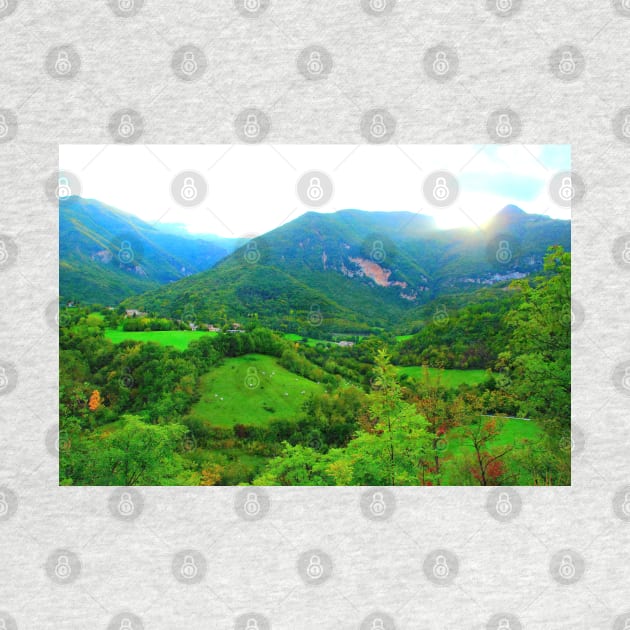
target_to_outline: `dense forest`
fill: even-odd
[[[482,288],[463,300],[455,296],[426,304],[403,336],[370,327],[340,342],[329,330],[310,329],[315,339],[271,328],[251,316],[235,329],[232,312],[217,313],[218,331],[199,330],[179,314],[167,317],[160,308],[130,315],[126,306],[63,304],[60,309],[60,482],[65,485],[558,485],[570,484],[570,254],[558,246],[548,249],[541,271],[489,289]],[[175,338],[187,337],[182,347],[154,340]]]

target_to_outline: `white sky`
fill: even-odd
[[[83,198],[94,198],[149,222],[184,223],[190,233],[209,233],[224,236],[249,236],[264,233],[308,211],[297,198],[296,183],[302,174],[311,170],[325,171],[334,181],[334,194],[329,203],[317,211],[328,212],[349,208],[386,211],[406,210],[434,216],[439,227],[470,226],[483,223],[507,204],[514,203],[527,212],[545,214],[558,218],[570,219],[570,209],[557,206],[549,197],[548,184],[554,173],[571,169],[569,145],[489,145],[485,147],[468,145],[260,145],[60,145],[60,170],[72,171],[81,181]],[[460,183],[460,194],[455,205],[447,208],[434,208],[424,200],[422,185],[425,178],[435,170],[447,170],[456,175]],[[194,170],[203,174],[208,183],[208,194],[202,205],[183,209],[173,201],[170,191],[171,180],[182,170]]]

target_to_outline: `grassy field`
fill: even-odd
[[[491,447],[498,447],[513,446],[515,450],[519,449],[523,440],[535,442],[541,439],[544,434],[537,422],[531,420],[510,418],[497,418],[496,419],[500,432],[496,439],[490,443]],[[444,456],[457,455],[464,453],[473,454],[474,450],[470,440],[463,437],[464,427],[455,427],[446,437],[445,443]],[[443,485],[449,485],[448,462],[444,469]],[[519,480],[519,484],[526,484],[525,476]],[[481,418],[482,421],[489,418]]]
[[[307,340],[306,345],[313,347],[319,344],[329,345],[333,342],[325,341],[313,338],[306,338]],[[298,342],[302,340],[303,336],[297,334],[291,333],[284,334],[284,338],[290,341]]]
[[[193,341],[208,336],[214,336],[218,333],[206,331],[160,331],[134,332],[119,330],[107,329],[104,336],[116,344],[129,339],[136,341],[147,342],[155,342],[165,346],[171,346],[179,350],[184,350]]]
[[[264,425],[271,419],[296,419],[302,405],[310,392],[324,392],[324,387],[291,372],[280,366],[274,357],[256,354],[249,354],[240,357],[227,359],[220,365],[202,377],[201,382],[202,399],[193,406],[190,415],[203,419],[213,426],[230,427],[238,423],[254,425]]]
[[[428,370],[429,375],[432,381],[440,378],[440,383],[446,387],[455,388],[464,383],[471,385],[475,385],[480,383],[487,379],[487,374],[485,370],[473,370],[443,369],[420,366],[403,366],[399,368],[399,374],[405,374],[415,379],[420,380],[424,379],[424,369]]]

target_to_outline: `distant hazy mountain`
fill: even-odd
[[[231,252],[236,245],[225,239],[198,238],[174,234],[148,224],[133,216],[94,200],[72,196],[59,201],[60,265],[60,295],[66,300],[113,305],[130,296],[208,269]]]
[[[285,329],[295,323],[313,322],[330,330],[359,329],[365,326],[390,326],[404,318],[413,318],[413,311],[440,295],[459,293],[521,277],[541,268],[544,254],[549,246],[558,244],[570,250],[570,222],[551,219],[541,215],[529,215],[516,206],[507,206],[481,229],[437,230],[432,218],[407,212],[372,212],[345,210],[330,214],[310,212],[242,246],[211,269],[126,301],[127,305],[178,317],[188,309],[203,321],[214,322],[223,314],[236,318],[256,316],[267,324]]]
[[[235,237],[222,237],[214,234],[200,233],[191,234],[184,223],[166,223],[161,221],[158,226],[160,231],[171,234],[184,237],[190,239],[195,239],[207,241],[224,248],[229,254],[249,240],[249,238]]]

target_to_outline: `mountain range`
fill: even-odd
[[[208,235],[192,237],[168,224],[164,228],[159,224],[151,225],[131,215],[97,201],[70,196],[59,200],[60,274],[60,297],[66,301],[106,304],[117,304],[125,298],[195,274],[211,267],[235,249],[243,241]]]
[[[307,212],[294,220],[246,243],[224,258],[212,268],[125,300],[125,306],[172,317],[192,317],[203,322],[240,321],[253,316],[273,328],[304,333],[316,326],[328,331],[364,332],[372,328],[392,328],[416,318],[424,305],[443,296],[468,293],[483,287],[503,287],[510,281],[541,269],[544,255],[550,245],[560,245],[569,251],[571,246],[570,222],[527,213],[511,204],[502,210],[486,225],[472,229],[439,230],[431,217],[405,212],[373,212],[346,210],[330,213]]]

